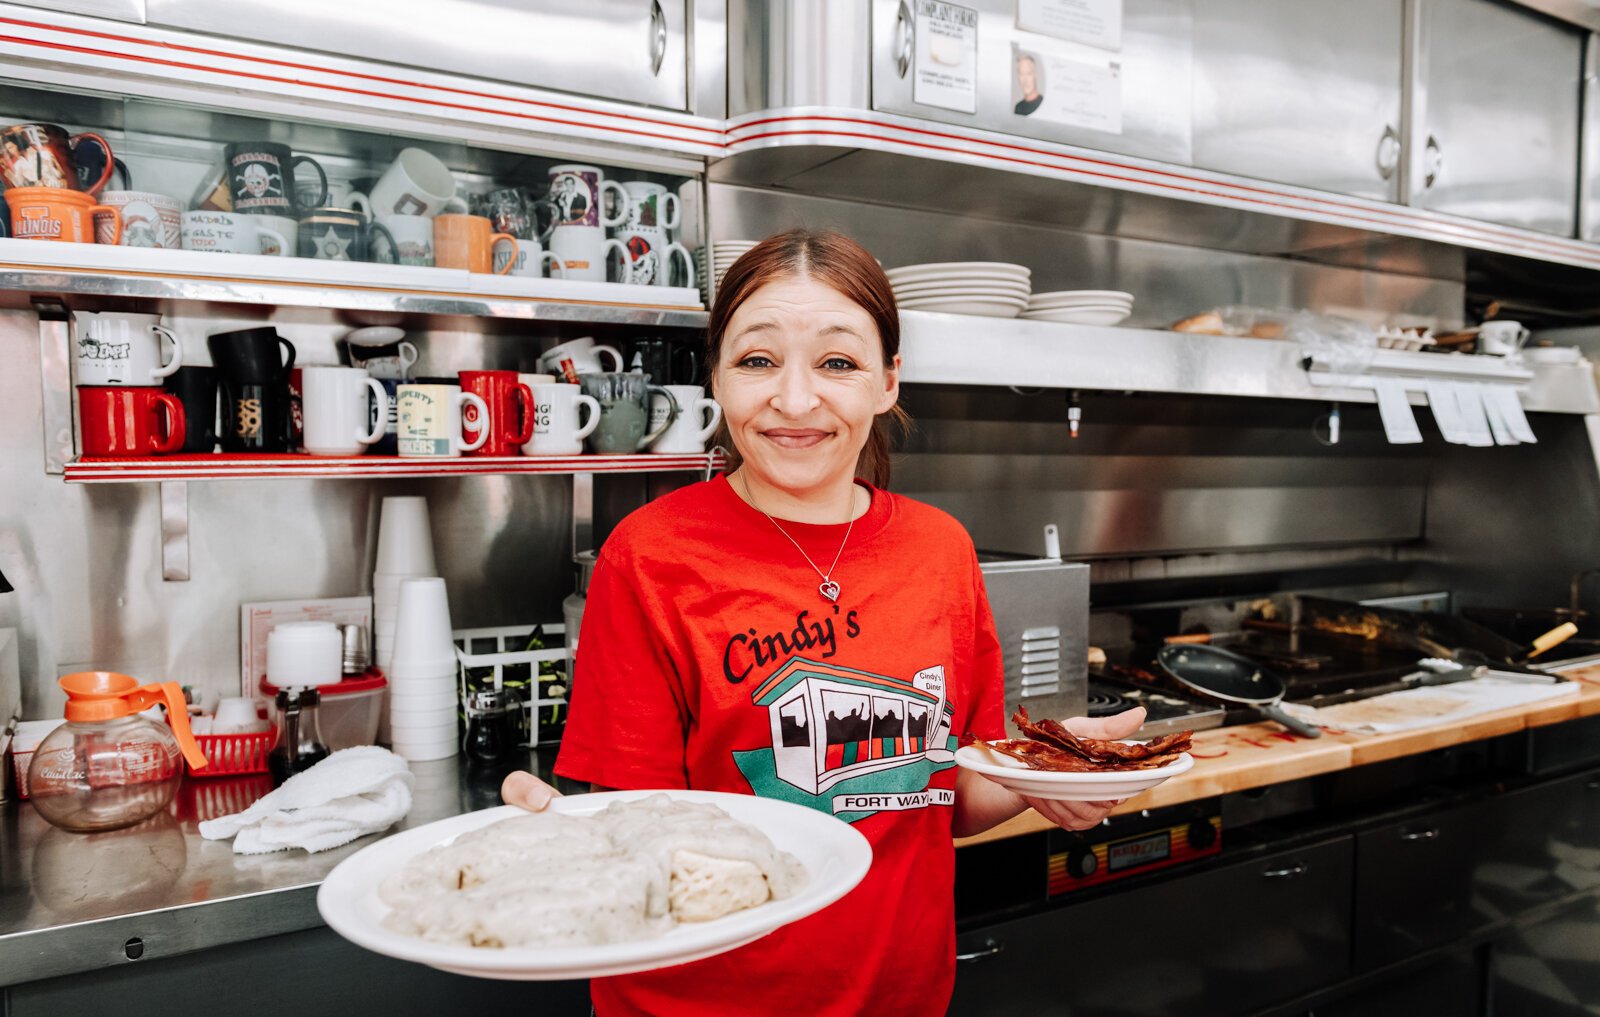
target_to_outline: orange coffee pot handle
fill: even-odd
[[[190,727],[187,711],[187,705],[180,685],[174,681],[138,687],[124,697],[140,711],[154,705],[163,704],[167,707],[169,723],[178,742],[180,749],[192,768],[201,769],[208,765],[206,757],[195,740]]]

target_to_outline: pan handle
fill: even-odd
[[[1323,732],[1321,728],[1295,718],[1282,709],[1275,703],[1268,703],[1258,705],[1262,713],[1281,724],[1293,732],[1307,738],[1317,738],[1322,736]]]

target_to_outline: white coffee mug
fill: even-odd
[[[421,148],[406,148],[401,151],[368,194],[353,191],[346,200],[347,207],[356,208],[369,216],[404,215],[431,216],[448,211],[467,212],[466,202],[456,197],[457,182],[449,168],[435,156]]]
[[[605,371],[620,372],[624,370],[622,355],[616,348],[602,344],[596,344],[592,337],[582,337],[556,346],[540,356],[538,363],[540,370],[554,375],[569,384],[578,384],[578,375]],[[611,356],[613,363],[610,368],[604,367],[599,360],[602,354]]]
[[[269,244],[275,244],[280,248],[287,248],[291,242],[279,231],[258,225],[252,216],[247,214],[204,210],[195,210],[183,213],[182,243],[185,250],[227,253],[264,254]]]
[[[504,240],[496,241],[492,249],[492,267],[494,272],[500,273],[513,253],[516,258],[506,275],[541,278],[545,276],[547,266],[551,277],[564,278],[566,273],[559,257],[552,251],[545,251],[537,238],[518,239],[514,251],[512,244]]]
[[[722,419],[722,409],[714,399],[706,398],[703,386],[673,385],[664,387],[676,401],[681,410],[676,418],[662,435],[648,448],[648,452],[662,454],[697,454],[705,451],[705,443],[716,430]],[[668,420],[671,408],[669,401],[661,395],[652,393],[650,407],[649,430],[654,432]]]
[[[523,455],[535,456],[577,455],[583,453],[583,441],[600,423],[600,407],[598,401],[582,392],[577,384],[532,384],[527,381],[534,375],[519,375],[519,379],[528,384],[533,393],[535,423],[533,437],[522,446]],[[581,419],[586,408],[586,417]]]
[[[102,192],[98,204],[118,208],[122,225],[120,242],[121,246],[135,246],[166,249],[180,249],[183,206],[176,199],[159,193],[125,190]],[[97,243],[110,243],[114,231],[113,217],[103,214],[95,217]]]
[[[277,238],[297,238],[299,226],[297,219],[284,216],[254,214],[250,216],[261,230],[261,253],[267,256],[282,257],[298,257],[295,241],[291,240],[287,243],[279,244]]]
[[[430,216],[411,214],[387,214],[378,216],[378,222],[388,230],[396,245],[395,260],[398,264],[429,267],[435,265],[434,248],[434,223]]]
[[[604,229],[598,226],[578,226],[558,225],[551,234],[550,243],[551,252],[558,258],[563,270],[563,278],[603,282],[609,281],[609,256],[614,252],[619,258],[619,274],[615,281],[628,282],[625,266],[629,263],[628,249],[618,240],[606,237]]]
[[[388,398],[383,385],[361,368],[325,366],[305,366],[300,368],[303,423],[302,445],[307,453],[322,456],[353,456],[365,453],[366,447],[383,438],[388,414]],[[366,396],[369,390],[378,409],[375,417],[371,415]]]
[[[489,428],[481,429],[475,438],[469,441],[464,437],[462,411],[464,405],[474,405],[480,417],[487,417],[488,409],[483,399],[471,392],[463,392],[458,385],[417,383],[405,383],[397,389],[398,415],[398,454],[403,457],[442,458],[459,457],[463,452],[478,449],[489,438]]]
[[[1531,333],[1517,321],[1505,320],[1484,322],[1478,333],[1478,353],[1506,356],[1518,353]]]
[[[668,242],[664,230],[637,228],[620,232],[619,237],[628,252],[629,268],[623,280],[636,285],[671,285],[671,261],[674,256],[681,258],[684,273],[680,285],[691,288],[695,286],[693,257],[684,245]]]
[[[681,221],[681,209],[678,197],[662,185],[645,181],[628,181],[621,185],[627,195],[626,210],[617,234],[634,228],[655,229],[666,231],[677,230]]]
[[[563,164],[549,168],[549,199],[556,208],[555,227],[568,226],[609,227],[622,225],[625,220],[628,193],[619,183],[605,180],[603,170],[596,166],[579,164]],[[605,213],[603,196],[610,192],[614,199],[614,213],[608,217]]]
[[[77,328],[74,363],[76,384],[86,386],[127,386],[150,387],[158,386],[181,367],[182,344],[173,332],[159,324],[160,315],[109,311],[105,312],[76,312]],[[163,337],[172,343],[171,361],[163,363],[160,341]]]

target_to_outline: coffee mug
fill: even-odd
[[[655,229],[663,231],[677,230],[681,220],[681,207],[678,197],[662,185],[645,181],[628,181],[621,185],[627,196],[623,221],[618,228],[619,232],[634,229]]]
[[[577,455],[583,453],[583,442],[600,424],[600,405],[593,397],[583,394],[579,385],[560,383],[540,383],[529,380],[547,376],[521,374],[518,379],[531,389],[534,407],[532,435],[522,447],[523,455],[535,456]]]
[[[283,246],[290,241],[276,230],[258,225],[254,216],[235,212],[220,212],[204,210],[197,210],[182,213],[182,245],[186,250],[217,253],[264,254],[269,245]]]
[[[70,135],[61,127],[50,124],[29,123],[0,128],[0,172],[11,189],[36,187],[77,190],[97,195],[110,179],[116,163],[108,142],[96,133]],[[101,148],[100,175],[86,184],[80,179],[74,156],[77,147],[86,139]]]
[[[629,454],[642,451],[662,437],[679,416],[679,408],[675,397],[666,388],[650,384],[648,378],[642,374],[601,372],[582,375],[580,383],[583,393],[597,400],[600,408],[599,423],[587,440],[592,451],[610,454]],[[648,400],[655,395],[663,396],[668,404],[665,420],[653,430],[647,426],[650,417]]]
[[[434,230],[434,220],[429,216],[410,214],[379,215],[378,221],[395,244],[394,261],[402,265],[429,267],[435,265]]]
[[[463,269],[477,273],[489,273],[493,266],[492,248],[497,243],[510,243],[514,257],[518,241],[508,234],[494,232],[491,222],[487,217],[461,214],[442,214],[433,219],[435,262],[439,267]],[[509,259],[495,274],[506,274],[510,269],[511,263]]]
[[[384,263],[391,263],[397,248],[394,239],[382,225],[369,222],[363,213],[349,209],[323,207],[307,211],[299,220],[298,243],[300,256],[325,260],[348,261],[363,261],[385,259]],[[377,259],[372,258],[374,233],[387,243],[378,245]]]
[[[466,440],[463,431],[462,411],[465,406],[475,406],[478,415],[486,416],[489,410],[481,397],[445,380],[402,384],[398,389],[398,454],[404,457],[446,458],[459,456],[482,446],[489,436],[487,430],[480,431],[474,440]]]
[[[296,350],[291,342],[277,333],[272,326],[260,327],[216,333],[208,336],[207,343],[213,363],[223,375],[244,382],[286,381],[295,364]]]
[[[603,170],[594,165],[563,164],[549,168],[549,199],[556,207],[556,227],[568,226],[607,227],[620,225],[625,221],[628,193],[618,182],[605,180]],[[612,193],[614,200],[614,213],[607,217],[602,206],[605,193]]]
[[[346,340],[351,366],[361,368],[374,378],[402,381],[407,380],[411,368],[418,361],[418,351],[415,345],[406,339],[381,345],[370,345],[360,344],[347,336]]]
[[[701,353],[698,347],[657,338],[634,340],[628,358],[628,370],[641,371],[649,375],[652,382],[662,385],[698,385],[704,382],[701,366]]]
[[[360,368],[327,366],[304,366],[300,370],[303,429],[302,446],[309,454],[323,456],[358,456],[383,437],[384,427],[379,421],[386,421],[388,416],[387,395],[383,385]],[[370,412],[367,396],[370,391],[375,412]]]
[[[1505,320],[1496,320],[1483,323],[1480,327],[1477,343],[1477,351],[1483,354],[1507,356],[1519,353],[1523,345],[1530,336],[1530,332],[1517,321]]]
[[[261,253],[266,256],[275,257],[298,257],[298,221],[286,216],[257,214],[250,216],[261,229]],[[280,244],[279,237],[286,241]]]
[[[466,202],[456,197],[456,180],[447,165],[426,150],[412,147],[402,150],[368,193],[352,192],[346,200],[349,205],[372,216],[401,215],[431,216],[448,211],[466,211]]]
[[[293,217],[302,208],[320,206],[328,200],[327,174],[317,161],[308,156],[292,154],[288,145],[267,141],[248,141],[229,144],[224,148],[224,163],[232,210],[238,212]],[[297,195],[295,167],[308,164],[316,173],[320,183],[314,199],[302,202]]]
[[[489,218],[496,232],[509,234],[521,240],[536,240],[542,243],[547,240],[556,223],[558,209],[552,201],[532,197],[524,188],[512,187],[487,192],[473,211]],[[545,213],[547,225],[541,226],[539,220],[540,211]]]
[[[119,209],[122,227],[119,241],[113,241],[117,224],[110,215],[95,215],[96,242],[104,244],[119,242],[123,246],[169,249],[181,248],[182,206],[175,198],[151,192],[120,190],[103,192],[100,197],[101,205]]]
[[[267,382],[243,382],[222,374],[220,378],[219,390],[221,398],[221,443],[224,451],[232,453],[280,453],[289,451],[294,443],[291,403],[292,397],[287,379]]]
[[[368,448],[371,455],[398,455],[398,388],[404,381],[390,378],[374,378],[384,390],[386,398],[386,412],[380,422],[377,412],[379,408],[376,403],[370,404],[368,425],[369,429],[380,429],[379,439]]]
[[[182,403],[175,397],[158,388],[83,386],[78,393],[82,447],[85,455],[123,457],[166,454],[178,451],[185,441],[185,421]]]
[[[182,344],[172,332],[159,324],[160,315],[122,312],[77,312],[77,337],[75,348],[75,382],[81,386],[161,386],[163,381],[178,371],[183,353]],[[171,361],[163,363],[161,345],[163,337],[172,343]]]
[[[487,432],[487,436],[471,454],[490,456],[515,455],[520,446],[531,440],[534,428],[533,395],[531,389],[519,380],[516,372],[504,370],[461,371],[459,377],[462,390],[479,396],[487,408],[487,417],[480,415],[474,407],[468,406],[463,411],[464,432],[469,438]]]
[[[225,166],[217,165],[208,172],[190,199],[189,204],[195,210],[232,211],[232,201],[228,185],[228,174]]]
[[[672,401],[660,394],[651,394],[649,427],[654,431],[666,425],[664,432],[649,448],[650,453],[665,454],[697,454],[705,451],[705,443],[716,430],[722,419],[722,409],[714,399],[706,398],[704,387],[693,385],[664,386]],[[675,420],[668,421],[674,404],[679,410]]]
[[[613,347],[596,343],[592,337],[583,337],[557,345],[538,358],[539,368],[552,374],[570,384],[578,384],[580,375],[604,371],[599,359],[602,354],[610,357],[613,361],[612,370],[618,372],[623,371],[623,361],[620,352]]]
[[[96,239],[95,215],[100,214],[111,222],[110,244],[120,243],[122,222],[120,212],[114,207],[99,204],[87,194],[66,188],[29,186],[12,188],[4,193],[10,209],[11,237],[21,239],[84,243],[94,243]]]
[[[638,285],[673,285],[671,263],[674,256],[681,258],[683,269],[682,280],[675,284],[691,288],[696,285],[692,254],[680,244],[668,242],[664,231],[653,228],[634,228],[619,232],[618,236],[627,250],[629,265],[623,281]]]
[[[543,278],[547,267],[553,277],[565,277],[565,271],[559,258],[552,252],[544,251],[539,239],[517,239],[514,243],[503,240],[495,242],[493,249],[493,268],[496,273],[522,277]]]
[[[182,403],[185,422],[185,439],[179,451],[186,453],[213,453],[217,445],[218,385],[216,368],[185,365],[164,381],[164,390]]]
[[[621,241],[606,237],[602,227],[558,225],[552,233],[550,243],[551,252],[558,258],[563,269],[563,278],[599,282],[613,281],[628,282],[627,271],[631,260],[627,248]],[[616,280],[610,280],[609,257],[613,253],[618,256]]]

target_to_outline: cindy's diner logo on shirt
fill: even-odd
[[[954,804],[953,789],[929,787],[931,774],[954,765],[953,709],[947,698],[944,666],[936,665],[922,669],[908,679],[878,674],[793,655],[751,692],[752,705],[766,709],[772,747],[733,752],[735,763],[756,794],[827,811],[850,823],[882,811],[906,811]]]
[[[794,654],[821,650],[820,657],[825,660],[834,657],[839,650],[834,617],[812,618],[809,609],[797,613],[793,629],[762,634],[754,627],[731,636],[725,645],[722,658],[725,679],[732,684],[742,683],[758,668],[764,668]],[[851,608],[840,617],[845,638],[854,638],[862,632],[857,611]],[[832,615],[841,615],[841,607],[832,605]]]

